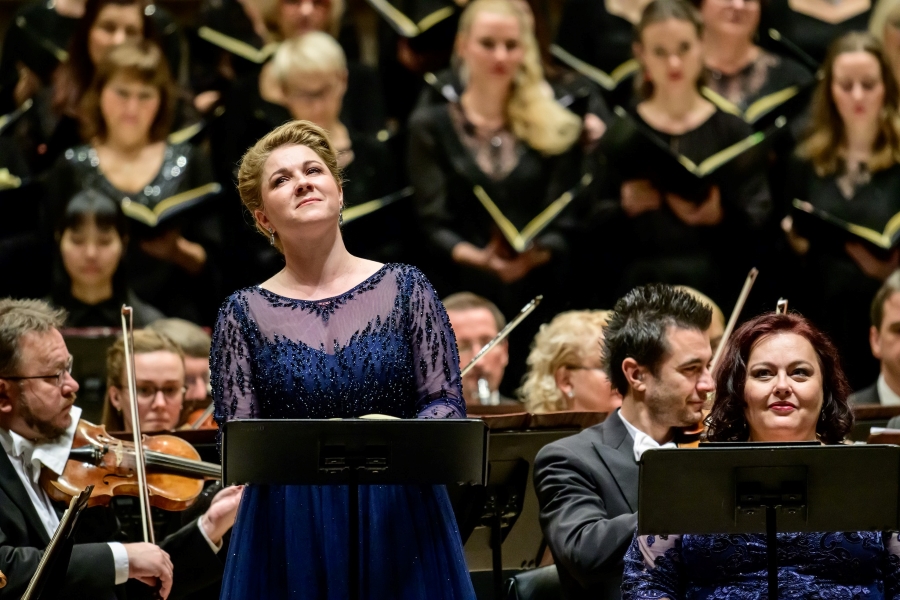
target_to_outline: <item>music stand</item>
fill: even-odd
[[[486,481],[488,430],[483,422],[475,419],[345,420],[234,420],[226,423],[223,436],[223,480],[224,484],[289,485],[347,485],[349,489],[348,566],[350,598],[359,598],[359,510],[358,485],[363,484],[414,485],[448,485],[461,483],[484,485]]]
[[[777,599],[777,532],[880,531],[898,530],[898,496],[900,492],[900,447],[863,445],[753,444],[709,444],[696,449],[653,449],[644,453],[641,460],[638,519],[638,535],[766,533],[767,548],[769,599]]]

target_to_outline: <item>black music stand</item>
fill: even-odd
[[[416,485],[486,484],[488,429],[480,419],[425,419],[391,420],[350,419],[346,420],[235,420],[225,424],[223,442],[223,480],[224,484],[291,485],[349,485],[348,567],[350,598],[359,598],[359,521],[358,488],[360,484]]]
[[[898,499],[900,489],[900,446],[847,445],[734,443],[730,444],[712,444],[695,449],[655,449],[645,452],[641,458],[638,521],[638,535],[766,533],[767,542],[769,600],[778,598],[776,532],[881,531],[898,530]]]

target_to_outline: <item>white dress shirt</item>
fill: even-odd
[[[639,462],[642,455],[646,450],[653,448],[673,448],[677,447],[674,441],[668,442],[661,445],[656,442],[652,437],[637,428],[626,420],[621,414],[620,408],[616,413],[623,423],[634,440],[634,453],[635,461]]]
[[[71,411],[72,423],[61,437],[51,442],[35,443],[13,432],[0,428],[0,445],[6,453],[24,488],[49,536],[53,536],[59,524],[59,518],[49,497],[39,483],[42,465],[58,475],[62,474],[67,461],[81,412],[80,407],[72,406]],[[115,567],[115,584],[120,585],[128,580],[129,564],[127,552],[120,542],[110,542],[109,546],[113,555]]]
[[[883,374],[880,374],[877,380],[877,389],[881,405],[890,406],[900,405],[900,395],[893,391],[886,382]]]

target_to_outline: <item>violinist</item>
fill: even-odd
[[[540,506],[540,523],[557,567],[567,599],[619,598],[623,569],[623,559],[637,526],[639,458],[646,449],[673,446],[677,430],[698,424],[706,395],[715,389],[708,367],[712,356],[707,330],[711,324],[711,309],[686,292],[665,285],[652,284],[631,290],[616,303],[604,332],[602,363],[613,385],[623,396],[622,406],[602,423],[542,448],[535,461],[534,483]]]
[[[223,545],[223,536],[233,525],[241,493],[241,487],[220,489],[218,484],[211,484],[189,510],[183,513],[153,509],[153,522],[159,539],[166,538],[170,543],[193,548],[195,555],[173,556],[173,562],[178,568],[173,589],[176,596],[182,595],[187,591],[218,585],[224,570],[224,555],[217,557]],[[140,424],[142,432],[171,431],[178,425],[186,390],[184,356],[181,348],[165,335],[150,329],[134,330],[134,371],[138,400]],[[125,369],[125,355],[123,341],[119,338],[107,354],[107,403],[104,408],[104,424],[109,431],[131,431],[131,417]],[[120,538],[133,539],[139,535],[139,508],[132,497],[116,497],[111,505],[117,521]]]
[[[79,385],[71,376],[72,358],[59,331],[65,319],[64,311],[54,309],[42,301],[2,299],[0,303],[0,446],[0,507],[0,570],[7,574],[9,582],[2,593],[20,598],[37,567],[43,551],[59,522],[62,507],[54,506],[38,481],[42,468],[61,474],[67,460],[81,409],[73,406]],[[133,579],[157,588],[164,599],[168,596],[173,582],[173,564],[168,552],[153,544],[110,542],[82,525],[71,556],[63,591],[67,598],[110,598],[117,586]]]

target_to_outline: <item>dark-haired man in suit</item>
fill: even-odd
[[[895,271],[885,281],[873,299],[870,310],[870,324],[869,337],[872,353],[880,362],[880,373],[878,379],[871,385],[852,394],[849,399],[850,405],[900,405],[900,271]],[[888,425],[893,428],[900,427],[900,419],[895,417]]]
[[[645,449],[672,446],[676,429],[695,425],[701,420],[703,404],[715,385],[708,368],[712,355],[707,331],[711,321],[711,309],[685,292],[665,285],[648,285],[634,289],[617,302],[604,333],[603,362],[610,380],[623,396],[622,407],[601,424],[542,448],[535,462],[535,486],[539,501],[541,526],[556,563],[566,599],[619,598],[623,568],[622,559],[637,527],[639,458]]]

